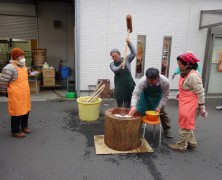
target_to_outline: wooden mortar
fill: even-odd
[[[118,117],[113,114],[119,114],[123,116],[128,115],[130,109],[128,108],[114,108],[106,110],[105,114],[104,129],[104,141],[107,146],[112,149],[120,151],[129,151],[135,149],[140,146],[140,138],[141,120],[141,116],[139,113],[135,113],[133,117]]]

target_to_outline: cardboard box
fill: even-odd
[[[38,93],[40,92],[40,80],[37,80],[37,92],[36,91],[36,81],[29,81],[30,92]]]
[[[43,68],[42,70],[43,74],[43,78],[46,77],[55,77],[55,69],[53,68]]]
[[[49,77],[43,77],[43,86],[55,86],[55,78]]]
[[[32,71],[38,71],[41,75],[42,71],[42,68],[32,68]]]

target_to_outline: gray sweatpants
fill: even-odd
[[[163,130],[166,132],[170,130],[171,130],[170,119],[167,112],[165,107],[162,107],[161,110],[162,115],[160,115],[161,125],[162,123]]]

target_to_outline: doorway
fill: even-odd
[[[211,56],[209,66],[210,71],[209,72],[209,76],[208,89],[207,93],[210,94],[221,94],[222,92],[222,80],[221,82],[222,76],[222,72],[218,71],[218,64],[221,60],[222,50],[222,35],[213,35],[212,38],[212,43]]]

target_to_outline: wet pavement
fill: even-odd
[[[106,110],[117,106],[115,100],[103,100],[101,106],[101,111],[99,119],[94,122],[84,122],[79,119],[77,103],[75,100],[66,101],[60,98],[50,101],[40,101],[32,102],[32,110],[30,114],[30,128],[32,128],[32,133],[23,139],[18,139],[10,137],[10,119],[7,113],[7,102],[0,102],[0,180],[22,180],[26,179],[41,180],[114,180],[146,180],[144,179],[155,180],[186,180],[190,179],[201,180],[209,179],[220,180],[222,173],[222,158],[221,154],[222,134],[222,111],[214,109],[219,104],[219,99],[208,98],[206,104],[209,115],[207,119],[198,118],[195,134],[199,146],[196,151],[189,150],[184,153],[175,152],[170,150],[166,144],[176,142],[178,134],[177,115],[178,105],[176,100],[172,99],[168,101],[168,111],[171,121],[174,138],[170,139],[162,138],[162,145],[158,148],[158,132],[155,138],[153,136],[153,126],[147,127],[146,134],[146,138],[154,150],[154,153],[129,154],[101,155],[96,155],[93,136],[96,135],[104,134],[103,130],[105,109]]]

